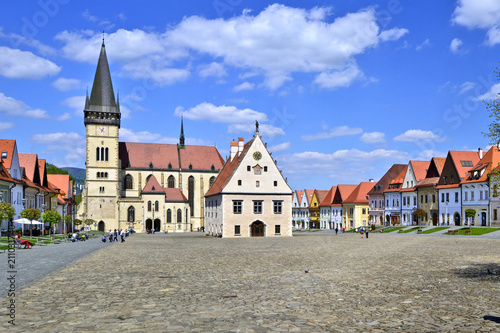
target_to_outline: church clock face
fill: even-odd
[[[97,135],[103,136],[108,134],[108,127],[106,126],[97,126]]]
[[[262,156],[261,152],[257,151],[256,150],[253,154],[253,158],[257,161],[261,159],[262,157]]]

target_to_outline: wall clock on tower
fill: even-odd
[[[261,152],[257,151],[256,150],[253,154],[253,158],[257,161],[261,159],[262,157],[262,156]]]
[[[106,126],[97,126],[97,135],[99,135],[103,136],[108,134],[108,127]]]

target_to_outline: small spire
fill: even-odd
[[[257,120],[256,121],[256,125],[255,123],[256,129],[256,134],[259,135],[259,124]]]
[[[105,40],[104,35],[105,34],[104,29],[102,33],[103,35],[102,42],[102,46],[104,46],[104,38]]]
[[[85,108],[86,109],[88,109],[90,105],[90,101],[88,93],[88,87],[87,85],[86,92]]]
[[[181,131],[179,141],[179,147],[181,148],[185,148],[185,140],[183,128],[183,116],[181,116]]]

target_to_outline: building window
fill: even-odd
[[[168,188],[175,188],[175,177],[172,175],[171,174],[168,178]]]
[[[275,234],[280,234],[281,232],[280,233],[281,230],[280,225],[275,225]]]
[[[274,214],[282,214],[282,201],[273,201],[273,208]]]
[[[251,167],[249,164],[247,167],[247,171],[251,171]]]
[[[100,187],[99,190],[100,193],[104,193],[105,191],[105,187]]]
[[[458,203],[458,192],[455,192],[455,203]]]
[[[256,181],[256,187],[260,187],[260,182],[258,181]]]
[[[354,208],[350,208],[349,210],[349,214],[352,215],[354,212]]]
[[[148,201],[148,205],[147,203],[148,207],[148,211],[151,211],[152,209],[152,205],[151,201]]]
[[[242,200],[233,200],[233,213],[236,214],[242,214]]]
[[[155,211],[159,211],[159,201],[155,201]]]
[[[268,170],[267,166],[264,166],[264,172],[267,172]]]
[[[474,201],[474,191],[471,191],[471,193],[470,200],[473,201]]]
[[[498,219],[497,210],[498,209],[493,209],[493,220],[497,221],[496,220]]]
[[[167,212],[167,223],[171,223],[172,221],[172,213],[171,209],[168,209]]]
[[[468,201],[468,192],[464,192],[464,201]]]
[[[130,222],[134,222],[135,220],[135,208],[132,206],[130,206],[127,211],[127,221]]]
[[[446,193],[446,202],[449,202],[449,193]]]
[[[235,227],[234,231],[235,235],[240,235],[240,225],[235,225]]]
[[[242,184],[242,180],[238,180],[238,186],[241,186]]]
[[[276,181],[274,181],[274,186],[277,187],[278,186],[278,182]]]
[[[214,177],[216,176],[212,176],[209,181],[209,189],[214,183],[216,178]]]
[[[366,208],[362,208],[362,214],[366,214]]]
[[[179,209],[177,211],[177,221],[178,223],[182,223],[182,211],[183,210]]]
[[[257,201],[253,201],[253,210],[254,214],[262,214],[263,208],[262,206],[263,202],[259,200],[255,200]]]
[[[445,195],[443,192],[442,195],[441,202],[444,202],[445,196]]]
[[[190,211],[192,217],[194,214],[194,177],[192,176],[190,176],[188,180],[188,198]],[[187,219],[187,216],[186,217]]]

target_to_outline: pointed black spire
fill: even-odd
[[[89,109],[90,105],[90,101],[88,93],[88,88],[87,86],[86,93],[85,108],[85,109]]]
[[[84,112],[85,116],[85,124],[107,124],[120,126],[120,121],[121,115],[119,105],[115,99],[106,52],[104,41],[104,31],[103,34],[103,39],[91,93],[89,98],[87,93]]]
[[[179,147],[183,149],[184,147],[185,149],[185,140],[183,128],[183,116],[181,116],[181,131],[179,141]]]

